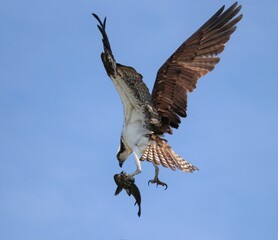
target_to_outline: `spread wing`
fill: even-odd
[[[204,75],[213,69],[220,59],[218,55],[224,50],[225,46],[231,35],[236,29],[236,23],[240,21],[242,17],[242,14],[236,17],[241,8],[236,2],[224,12],[224,6],[217,11],[207,22],[182,44],[162,66],[158,71],[152,94],[152,101],[156,109],[159,113],[162,121],[161,132],[165,132],[172,133],[171,128],[172,127],[177,129],[181,121],[179,117],[186,117],[187,99],[187,93],[193,91],[196,87],[197,80]]]
[[[102,35],[102,39],[104,50],[101,54],[101,58],[105,68],[108,75],[111,79],[115,86],[122,100],[124,106],[125,112],[130,110],[131,106],[136,106],[147,100],[150,100],[150,95],[148,90],[144,83],[143,83],[141,74],[138,73],[134,68],[117,63],[112,53],[112,52],[108,37],[105,30],[106,26],[106,17],[103,22],[100,19],[95,13],[91,14],[96,18],[99,24],[98,28]]]
[[[112,53],[112,52],[108,37],[106,33],[106,17],[103,22],[100,19],[95,13],[91,14],[97,19],[98,23],[98,28],[102,35],[102,38],[104,50],[101,54],[101,58],[104,66],[108,75],[111,79],[121,98],[124,107],[125,119],[129,121],[129,115],[132,109],[136,108],[141,114],[142,118],[146,117],[145,121],[149,128],[155,128],[160,127],[160,117],[153,106],[151,100],[151,96],[147,87],[142,79],[142,75],[137,72],[134,68],[117,63]]]

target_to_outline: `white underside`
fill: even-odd
[[[150,134],[151,132],[147,129],[144,126],[144,121],[142,118],[142,114],[136,112],[136,110],[132,110],[129,114],[128,120],[130,121],[124,123],[124,126],[122,131],[122,135],[127,145],[131,148],[137,147],[142,151],[144,151],[146,146],[148,142],[148,137],[146,137],[146,134]]]
[[[136,111],[131,111],[129,118],[130,116],[130,121],[124,124],[124,127],[122,131],[122,137],[123,137],[126,144],[132,149],[136,166],[137,167],[134,173],[130,174],[130,176],[133,176],[142,172],[141,162],[140,159],[145,150],[147,146],[149,141],[149,137],[145,135],[152,133],[147,129],[144,127],[144,123],[141,118],[143,114],[137,114]]]
[[[123,104],[124,110],[124,116],[125,116],[123,129],[122,132],[122,136],[125,142],[128,146],[133,152],[135,161],[137,168],[135,172],[129,175],[133,176],[141,172],[141,163],[139,159],[144,152],[147,146],[149,139],[146,135],[152,133],[145,126],[144,128],[145,122],[145,116],[143,110],[143,106],[140,106],[130,91],[130,89],[124,84],[122,79],[120,78],[111,78],[121,98]]]
[[[144,151],[147,143],[149,139],[144,135],[151,133],[149,130],[144,127],[145,123],[145,116],[143,110],[143,106],[139,105],[136,98],[132,94],[130,89],[123,83],[123,79],[119,78],[111,78],[121,98],[123,104],[124,110],[124,124],[122,132],[122,136],[124,139],[126,144],[132,149],[134,149],[134,147],[138,147],[141,151]]]

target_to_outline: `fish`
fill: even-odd
[[[141,214],[141,195],[139,189],[136,185],[135,183],[135,179],[132,177],[131,177],[123,171],[119,174],[115,174],[114,176],[114,180],[117,185],[117,186],[116,190],[114,194],[115,196],[119,194],[123,189],[125,189],[129,197],[130,196],[132,195],[135,199],[136,200],[134,205],[138,204],[138,212],[137,214],[140,218]]]

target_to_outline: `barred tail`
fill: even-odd
[[[151,143],[152,144],[148,145],[145,151],[141,157],[140,160],[142,161],[146,160],[150,162],[152,162],[157,165],[161,165],[160,164],[164,167],[170,167],[173,171],[177,168],[184,172],[192,172],[196,170],[198,170],[198,168],[194,166],[182,158],[177,154],[174,152],[170,146],[165,140],[154,134],[153,133],[150,137]]]

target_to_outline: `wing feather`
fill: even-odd
[[[217,12],[190,37],[178,48],[162,66],[158,71],[156,79],[151,96],[154,105],[161,117],[162,124],[159,133],[172,133],[171,127],[178,128],[181,121],[179,117],[186,117],[187,101],[187,93],[192,91],[196,88],[197,80],[204,75],[213,70],[215,66],[220,60],[220,59],[217,55],[223,51],[227,42],[230,38],[231,34],[236,30],[236,25],[241,19],[243,14],[236,16],[239,12],[241,8],[236,2],[224,12],[225,6],[221,7]]]
[[[117,63],[112,53],[112,51],[106,31],[106,19],[105,17],[103,23],[97,15],[93,13],[92,15],[95,17],[98,22],[97,26],[102,35],[102,39],[104,51],[101,54],[101,58],[104,66],[109,77],[110,77],[120,96],[124,107],[125,121],[129,121],[129,115],[132,109],[136,108],[141,113],[142,119],[145,118],[146,126],[150,129],[155,129],[160,126],[160,116],[157,112],[155,107],[153,107],[151,100],[151,96],[147,87],[143,81],[143,78],[141,74],[137,72],[134,68]]]

